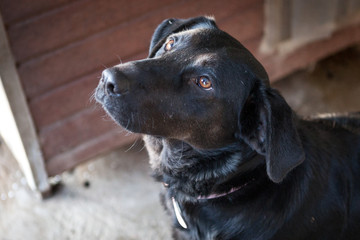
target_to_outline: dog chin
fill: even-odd
[[[124,116],[127,114],[123,114],[126,112],[116,107],[114,107],[110,104],[109,104],[105,101],[104,101],[101,103],[103,108],[105,111],[112,119],[114,121],[119,125],[126,130],[130,132],[134,132],[133,126],[130,116]]]

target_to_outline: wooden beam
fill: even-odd
[[[1,114],[0,121],[0,132],[5,142],[18,162],[27,180],[28,184],[31,189],[44,195],[48,194],[50,189],[47,174],[45,170],[44,161],[33,122],[31,116],[15,65],[10,49],[5,28],[0,14],[0,110]]]

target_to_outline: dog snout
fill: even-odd
[[[112,96],[120,96],[128,92],[129,88],[129,84],[128,80],[124,74],[119,70],[115,68],[110,68],[103,71],[101,81],[102,81],[104,85],[104,89],[106,94]]]

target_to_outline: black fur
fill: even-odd
[[[115,121],[130,131],[143,134],[155,178],[165,186],[162,195],[163,204],[173,219],[173,238],[178,239],[268,239],[285,240],[336,239],[351,240],[360,239],[360,114],[334,115],[303,119],[297,116],[278,92],[270,87],[267,75],[260,63],[240,43],[217,27],[213,19],[205,17],[187,19],[169,19],[160,24],[155,31],[151,41],[148,58],[115,66],[104,71],[96,93],[96,98]],[[201,87],[199,81],[204,78],[211,81],[212,86],[208,88]],[[181,208],[180,218],[175,216],[174,201]],[[182,218],[187,225],[180,224]]]

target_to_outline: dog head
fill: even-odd
[[[158,26],[153,35],[150,46],[148,58],[115,66],[104,71],[96,92],[96,98],[114,120],[129,131],[184,141],[195,148],[206,149],[216,149],[238,141],[243,142],[259,153],[265,156],[268,176],[275,182],[281,182],[285,175],[303,161],[303,152],[295,124],[294,114],[283,98],[274,90],[269,87],[269,81],[266,73],[262,66],[247,49],[236,40],[218,28],[212,18],[204,17],[187,19],[167,19]]]

